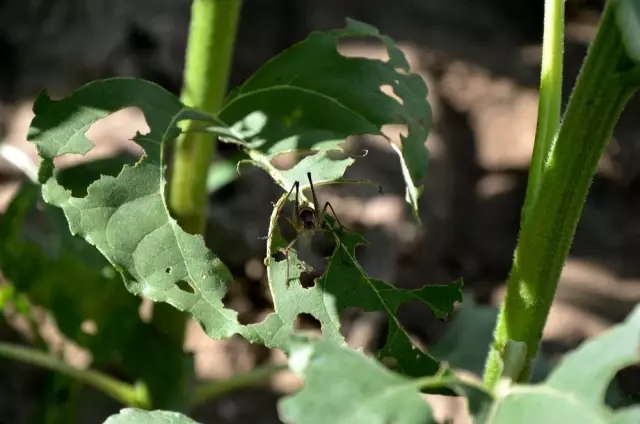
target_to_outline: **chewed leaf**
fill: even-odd
[[[425,143],[430,130],[432,116],[427,97],[427,88],[421,77],[411,73],[404,54],[388,36],[382,35],[374,27],[349,19],[346,28],[327,32],[314,32],[305,40],[295,45],[269,61],[241,86],[234,90],[226,100],[219,116],[246,140],[240,144],[249,149],[253,161],[271,174],[272,178],[287,191],[298,178],[305,175],[307,164],[299,163],[286,175],[271,165],[271,160],[280,153],[298,150],[306,151],[313,150],[323,157],[327,151],[338,150],[349,135],[382,134],[381,127],[390,124],[407,124],[408,135],[401,140],[402,149],[393,146],[399,156],[407,188],[408,199],[417,217],[417,203],[426,171],[428,154]],[[378,38],[386,47],[390,58],[386,61],[344,56],[337,51],[339,39],[363,36]],[[340,178],[352,161],[342,159],[336,164],[314,171],[314,181],[336,180]],[[389,85],[400,101],[386,94],[380,89]]]
[[[334,318],[348,307],[358,307],[365,311],[382,311],[388,314],[388,331],[386,343],[377,355],[381,358],[392,357],[397,361],[397,369],[404,374],[415,377],[436,373],[440,367],[437,361],[414,345],[397,318],[398,309],[405,302],[416,300],[428,306],[437,317],[443,318],[452,312],[455,302],[462,300],[462,280],[442,286],[426,286],[420,289],[410,290],[394,287],[381,280],[369,278],[357,262],[355,251],[357,246],[366,243],[363,237],[357,234],[341,230],[339,234],[340,244],[329,260],[325,274],[317,280],[315,288],[322,293],[323,304],[335,305],[335,309],[328,312]],[[334,299],[331,303],[328,299]]]
[[[605,392],[615,374],[623,368],[640,362],[640,305],[633,310],[624,323],[616,325],[603,334],[584,343],[574,351],[566,355],[558,366],[543,384],[528,386],[515,386],[491,406],[486,424],[504,424],[516,422],[526,424],[542,423],[569,423],[620,424],[640,422],[640,408],[636,407],[613,409],[605,404]]]
[[[573,352],[565,356],[558,367],[554,370],[545,383],[561,391],[571,391],[588,404],[597,405],[602,403],[605,392],[615,374],[624,367],[640,363],[640,304],[632,312],[624,323],[615,326],[604,334],[584,343]]]
[[[234,311],[224,308],[222,302],[227,283],[231,278],[230,271],[205,247],[202,237],[185,233],[170,215],[164,200],[165,177],[162,151],[165,143],[174,139],[179,132],[177,124],[182,119],[200,119],[214,124],[212,117],[186,107],[174,96],[156,84],[129,78],[115,78],[88,84],[67,97],[54,102],[42,93],[34,104],[35,115],[29,133],[29,140],[35,144],[43,161],[40,173],[44,198],[49,203],[64,210],[72,234],[80,236],[96,247],[121,274],[129,291],[135,294],[143,294],[153,300],[166,302],[183,311],[190,312],[212,338],[227,337],[241,330]],[[83,197],[74,197],[69,189],[61,185],[53,174],[53,158],[66,153],[87,153],[93,145],[84,134],[94,122],[116,111],[131,106],[140,107],[151,131],[147,134],[137,134],[134,140],[144,148],[145,155],[135,166],[125,165],[117,176],[104,176],[89,185]],[[185,290],[180,286],[186,283],[192,290]]]
[[[392,286],[381,280],[369,278],[355,259],[355,248],[365,242],[362,236],[339,228],[331,216],[325,218],[339,240],[338,245],[330,258],[325,272],[311,288],[304,288],[299,281],[301,264],[293,249],[289,251],[287,260],[275,260],[274,254],[286,248],[288,243],[282,238],[277,226],[277,212],[272,215],[267,255],[269,283],[277,316],[282,330],[287,330],[293,327],[296,317],[300,314],[311,314],[320,322],[324,339],[342,344],[344,339],[340,331],[340,315],[347,307],[358,307],[365,311],[382,311],[388,313],[389,325],[387,342],[378,354],[380,358],[393,357],[396,361],[398,370],[408,376],[420,376],[434,374],[440,367],[439,363],[412,343],[397,317],[398,308],[405,302],[415,300],[425,303],[440,319],[451,313],[456,301],[462,301],[462,281],[442,286],[427,286],[417,290],[407,290]],[[275,212],[286,199],[284,195],[276,205]]]

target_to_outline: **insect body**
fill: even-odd
[[[310,171],[307,175],[313,199],[313,207],[306,205],[301,205],[299,198],[299,183],[297,180],[287,195],[287,199],[295,189],[295,207],[292,219],[286,218],[298,233],[295,237],[284,250],[283,252],[288,262],[288,256],[289,252],[298,239],[301,234],[307,234],[312,235],[317,231],[327,231],[327,223],[325,219],[328,209],[330,209],[339,226],[343,227],[338,218],[332,205],[327,201],[320,211],[318,200],[314,188]],[[289,280],[289,268],[287,263],[287,283]]]

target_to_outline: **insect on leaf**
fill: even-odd
[[[339,241],[327,264],[325,273],[316,280],[313,287],[307,289],[301,285],[299,279],[301,264],[294,251],[290,251],[288,260],[276,260],[273,254],[286,248],[288,243],[282,238],[277,225],[277,210],[287,196],[283,196],[277,205],[271,223],[268,250],[268,276],[278,322],[282,329],[271,327],[271,331],[285,331],[292,328],[298,314],[311,314],[320,322],[324,339],[341,344],[345,342],[340,330],[340,314],[348,307],[358,307],[365,311],[382,311],[388,314],[389,328],[386,343],[378,354],[379,358],[393,357],[396,361],[398,370],[409,376],[422,376],[436,373],[440,367],[439,363],[412,343],[397,317],[398,308],[404,302],[418,300],[426,305],[441,319],[453,311],[454,303],[462,300],[462,281],[442,286],[427,286],[417,290],[408,290],[394,287],[381,280],[369,278],[354,258],[356,247],[366,243],[363,237],[340,228],[330,215],[325,218]]]

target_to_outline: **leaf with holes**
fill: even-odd
[[[386,343],[378,354],[379,358],[394,357],[399,371],[410,376],[433,375],[440,367],[437,361],[414,345],[397,318],[398,307],[405,302],[417,300],[427,305],[438,318],[445,318],[453,309],[455,302],[462,300],[462,281],[442,286],[426,286],[417,290],[407,290],[394,287],[381,280],[369,278],[355,259],[356,246],[366,244],[363,237],[340,228],[331,216],[326,216],[326,223],[338,240],[337,246],[329,260],[324,274],[316,280],[313,287],[307,289],[300,284],[300,269],[305,266],[297,257],[294,250],[290,250],[285,260],[275,260],[276,253],[285,249],[288,243],[283,239],[277,226],[278,210],[286,200],[286,194],[278,202],[272,216],[268,240],[268,276],[275,309],[281,328],[271,328],[272,331],[284,334],[293,327],[297,316],[301,314],[312,314],[321,324],[323,337],[327,340],[339,343],[345,342],[340,331],[340,315],[347,307],[358,307],[365,311],[382,311],[388,314],[389,323]]]
[[[64,336],[90,352],[93,366],[118,364],[129,378],[144,380],[155,402],[166,405],[175,404],[177,394],[174,389],[179,388],[177,372],[188,358],[183,354],[181,346],[173,346],[150,325],[143,322],[138,314],[141,300],[130,295],[123,287],[121,280],[105,258],[84,240],[70,235],[61,210],[52,206],[38,204],[41,198],[39,186],[25,182],[9,206],[0,223],[0,267],[16,292],[17,301],[24,295],[33,304],[46,308],[54,319],[58,328]],[[63,181],[77,174],[88,175],[93,164],[89,163],[66,169],[59,174]],[[171,379],[175,383],[167,386],[165,378]],[[114,319],[113,311],[118,311],[119,319]]]
[[[189,312],[200,322],[207,333],[214,338],[229,337],[240,329],[235,312],[224,308],[221,301],[231,276],[226,266],[205,247],[202,237],[186,234],[170,216],[164,197],[165,179],[164,175],[163,150],[165,143],[174,139],[179,133],[178,122],[185,119],[197,119],[214,122],[212,117],[186,107],[173,95],[155,84],[130,78],[116,78],[90,83],[69,96],[54,102],[43,93],[38,97],[34,105],[35,116],[32,122],[28,137],[36,146],[42,162],[39,174],[45,201],[63,209],[72,233],[80,236],[95,246],[114,266],[122,275],[129,290],[135,294],[142,294],[157,302],[166,302],[183,311]],[[84,134],[94,122],[118,110],[131,106],[140,107],[151,131],[146,135],[138,134],[133,139],[145,150],[145,155],[135,166],[125,165],[117,176],[103,176],[88,186],[84,197],[76,197],[53,176],[53,158],[68,153],[87,153],[93,145]]]
[[[640,423],[640,410],[637,406],[613,410],[604,404],[605,393],[613,377],[624,367],[640,363],[640,306],[639,304],[624,322],[611,328],[607,332],[584,343],[574,351],[566,355],[544,383],[532,386],[515,386],[504,393],[492,406],[485,424],[506,424],[516,422],[524,424],[544,423],[575,423],[611,424]]]
[[[328,159],[325,152],[339,150],[346,137],[354,135],[373,134],[382,135],[381,127],[389,124],[406,124],[409,133],[401,139],[401,148],[391,144],[399,157],[406,183],[408,200],[416,217],[418,212],[418,201],[427,167],[427,151],[425,144],[431,125],[431,110],[427,98],[427,87],[419,75],[410,73],[409,65],[404,55],[390,37],[381,34],[374,27],[349,19],[346,28],[325,32],[314,32],[309,37],[270,60],[242,85],[234,90],[225,101],[219,116],[246,142],[240,143],[247,151],[252,162],[266,170],[282,188],[288,191],[296,180],[302,181],[309,170],[313,173],[314,183],[339,180],[354,159]],[[383,43],[390,58],[386,61],[340,55],[337,49],[339,40],[355,37],[371,37]],[[302,161],[286,172],[277,169],[270,161],[283,151],[318,151],[309,161]],[[380,89],[388,85],[400,101],[386,94]]]
[[[192,315],[211,338],[218,339],[240,334],[252,342],[286,350],[292,330],[282,327],[287,318],[274,315],[261,323],[244,326],[239,323],[235,311],[225,308],[222,301],[232,276],[226,266],[205,247],[202,236],[185,233],[170,215],[165,203],[163,149],[164,144],[174,139],[179,131],[177,124],[181,119],[199,119],[210,125],[214,124],[220,133],[232,134],[230,130],[213,118],[182,105],[176,97],[155,84],[135,79],[115,78],[88,84],[67,97],[54,102],[42,93],[34,104],[35,115],[29,133],[29,140],[35,144],[42,159],[39,175],[45,200],[63,210],[72,234],[80,236],[97,248],[122,276],[129,291],[135,294],[143,294],[155,302],[166,302]],[[120,109],[133,106],[140,107],[151,130],[147,135],[137,134],[133,139],[145,149],[145,156],[133,166],[125,164],[117,175],[103,175],[93,182],[86,180],[88,187],[60,184],[66,179],[54,173],[53,158],[66,153],[86,153],[93,146],[84,134],[94,122]]]

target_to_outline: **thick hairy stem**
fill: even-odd
[[[598,32],[589,50],[570,100],[564,120],[549,153],[539,191],[531,211],[522,228],[515,253],[505,299],[503,303],[496,328],[494,342],[489,353],[483,381],[492,389],[500,378],[505,344],[510,340],[525,343],[527,348],[525,362],[516,382],[528,381],[546,321],[553,301],[563,265],[567,257],[583,206],[599,160],[627,101],[636,89],[624,83],[621,77],[628,63],[615,17],[616,2],[608,2],[602,17]]]

